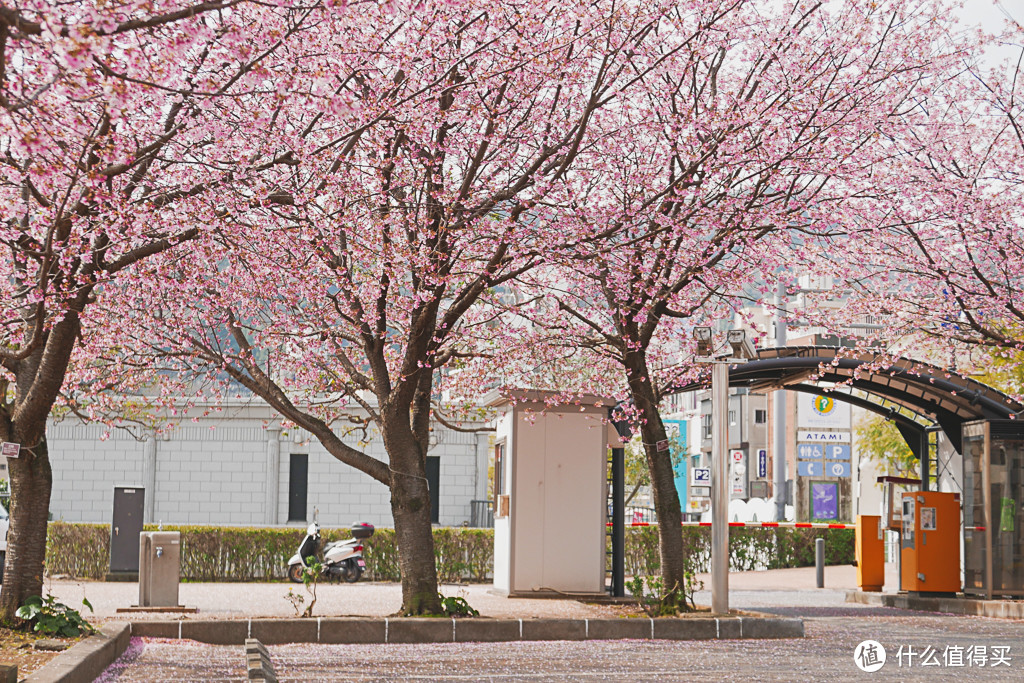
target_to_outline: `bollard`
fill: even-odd
[[[817,538],[815,545],[815,554],[816,574],[817,588],[824,588],[824,548],[825,542],[823,538]]]

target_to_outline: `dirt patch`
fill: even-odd
[[[624,618],[648,618],[648,614],[643,610],[637,602],[627,599],[608,599],[610,600],[582,601],[586,604],[603,608],[608,612],[608,616],[616,616]],[[675,615],[658,617],[668,619],[674,618],[691,619],[695,618],[702,619],[714,616],[709,606],[703,605],[697,605],[696,609],[686,612],[681,612]],[[735,617],[757,617],[774,616],[754,611],[731,609],[729,615]]]
[[[56,651],[37,650],[33,647],[35,642],[45,638],[41,635],[29,632],[15,631],[0,627],[0,663],[17,665],[19,679],[23,678],[46,664],[61,653]],[[78,642],[78,638],[60,639],[54,639],[51,636],[50,640],[59,640],[66,643],[69,647]]]

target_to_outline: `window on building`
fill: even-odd
[[[289,480],[288,515],[288,521],[307,521],[308,462],[308,454],[294,454],[290,455]]]
[[[712,418],[711,414],[703,414],[701,417],[702,434],[702,438],[707,439],[711,438],[712,434]]]
[[[754,410],[754,420],[756,424],[762,424],[766,423],[767,414],[766,410]]]
[[[730,425],[736,425],[736,411],[732,410],[731,409],[728,413],[728,420]]]

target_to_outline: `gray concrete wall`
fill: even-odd
[[[307,520],[312,520],[314,507],[319,509],[319,521],[326,526],[342,526],[358,520],[384,527],[393,526],[388,488],[332,457],[317,441],[301,431],[282,429],[275,415],[263,404],[252,403],[184,421],[161,436],[138,426],[129,431],[88,424],[71,417],[51,424],[47,432],[55,479],[50,507],[54,519],[78,522],[110,522],[114,485],[147,486],[147,521],[171,524],[223,524],[254,525],[287,523],[290,463],[291,453],[308,453]],[[470,519],[470,501],[486,488],[487,470],[479,464],[480,443],[486,448],[487,434],[454,432],[436,424],[428,456],[441,456],[439,521],[443,525],[460,525]],[[371,430],[362,444],[362,433],[343,436],[347,443],[381,460],[387,460],[380,437]],[[155,478],[148,471],[155,466]]]

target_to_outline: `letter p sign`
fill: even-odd
[[[850,445],[844,444],[829,444],[826,446],[827,452],[827,459],[832,460],[849,460],[851,457],[851,452]]]

